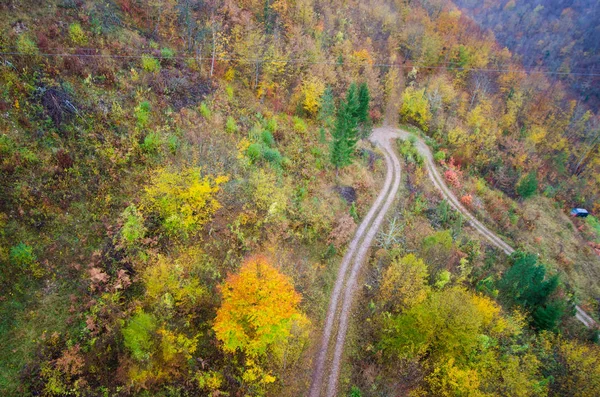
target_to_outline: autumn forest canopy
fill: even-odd
[[[600,6],[594,1],[517,0],[494,2],[427,0],[48,0],[3,0],[0,11],[0,396],[307,396],[338,271],[355,235],[371,230],[363,222],[391,178],[390,164],[398,157],[400,183],[356,277],[337,393],[341,396],[600,396],[600,350],[597,323],[600,317],[600,149],[599,79]],[[393,157],[370,137],[374,127],[406,130],[406,139],[392,140]],[[568,216],[572,208],[586,208],[590,215],[584,219]],[[591,325],[582,324],[580,312],[590,316]],[[487,237],[472,219],[489,229]]]

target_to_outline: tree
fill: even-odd
[[[214,327],[217,339],[223,343],[222,347],[224,351],[229,352],[241,351],[252,357],[264,355],[272,344],[285,342],[289,336],[294,322],[305,321],[305,316],[299,311],[298,307],[301,297],[294,289],[290,279],[275,268],[264,257],[256,256],[245,261],[238,273],[229,275],[224,283],[220,288],[223,300],[216,317]]]
[[[408,86],[402,95],[402,106],[400,112],[401,116],[408,121],[414,122],[421,127],[424,131],[428,130],[429,121],[431,117],[428,100],[425,94],[425,89],[416,90],[413,86]]]
[[[538,183],[537,176],[535,171],[531,171],[524,177],[519,181],[516,187],[517,194],[523,198],[529,198],[537,192],[538,187]]]
[[[352,83],[349,88],[345,100],[340,103],[338,110],[333,133],[333,138],[330,156],[331,162],[335,167],[337,172],[340,168],[351,164],[354,151],[357,140],[357,126],[358,100],[356,84]]]
[[[330,120],[335,114],[336,109],[335,108],[335,104],[333,94],[333,90],[328,86],[323,93],[321,100],[321,104],[318,115],[318,120],[325,124],[326,126],[330,126]]]
[[[384,310],[388,310],[394,313],[399,313],[402,309],[409,308],[425,300],[429,291],[427,283],[427,278],[428,274],[427,267],[424,262],[413,254],[409,254],[401,258],[395,259],[388,267],[384,273],[382,279],[379,292],[379,301],[383,304]]]
[[[357,120],[362,130],[362,135],[365,136],[368,132],[371,126],[370,118],[369,114],[370,104],[370,95],[369,90],[367,84],[364,82],[359,85],[358,91],[358,101]]]
[[[145,194],[140,209],[144,212],[157,214],[166,233],[176,235],[181,233],[185,235],[190,232],[198,231],[211,218],[215,211],[219,209],[221,204],[214,197],[220,189],[220,185],[229,179],[223,175],[215,178],[206,176],[202,177],[200,168],[189,168],[178,171],[173,171],[163,168],[156,171],[151,177],[149,185],[145,189]]]
[[[533,326],[540,329],[554,330],[564,311],[564,304],[560,301],[551,299],[551,295],[555,292],[559,284],[558,275],[546,279],[546,268],[542,265],[537,265],[537,255],[521,252],[515,252],[511,258],[513,264],[498,282],[498,287],[504,300],[513,306],[520,306],[531,313]]]
[[[325,89],[324,83],[314,76],[311,76],[304,81],[301,89],[304,96],[304,99],[302,104],[305,111],[311,116],[316,115],[319,110],[321,106],[321,98],[324,93]]]

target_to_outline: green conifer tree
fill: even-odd
[[[321,105],[318,116],[318,120],[325,124],[329,128],[331,125],[331,120],[335,114],[336,109],[335,108],[335,104],[333,94],[333,90],[328,86],[324,92],[321,101]]]
[[[363,124],[369,122],[369,117],[370,95],[369,90],[367,84],[363,82],[360,85],[358,89],[358,122]]]

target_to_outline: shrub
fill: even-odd
[[[174,57],[175,53],[175,51],[167,47],[165,47],[161,49],[161,57],[165,58],[168,60],[172,59]]]
[[[167,233],[171,235],[187,234],[198,230],[209,221],[216,210],[221,207],[215,196],[220,189],[220,185],[229,179],[224,176],[215,177],[201,176],[200,168],[190,168],[173,171],[162,168],[152,174],[150,183],[146,186],[141,208],[143,213],[152,213],[156,214]]]
[[[271,147],[275,146],[275,141],[273,136],[271,132],[269,131],[263,131],[261,134],[261,138],[264,143],[268,146]]]
[[[159,61],[152,56],[150,55],[144,54],[141,59],[142,65],[142,67],[145,71],[154,73],[160,71],[160,65]]]
[[[472,207],[473,203],[473,199],[472,195],[468,194],[462,196],[460,200],[463,205],[469,208]]]
[[[461,184],[459,178],[459,176],[457,172],[451,169],[449,169],[444,172],[445,179],[455,188],[460,188]]]
[[[234,90],[232,86],[231,85],[227,85],[225,89],[226,90],[226,94],[230,102],[231,101],[232,101],[234,97]]]
[[[22,33],[17,40],[17,48],[18,52],[23,53],[27,55],[33,55],[38,54],[39,50],[36,43],[28,36]]]
[[[10,249],[10,260],[12,264],[24,269],[29,269],[34,263],[37,259],[33,252],[33,248],[29,246],[22,242],[20,243]]]
[[[10,262],[15,266],[27,272],[31,272],[35,277],[42,277],[44,273],[42,268],[38,264],[36,256],[33,252],[33,248],[22,242],[14,246],[10,249],[9,256]]]
[[[264,152],[263,150],[263,155],[264,159],[273,164],[277,165],[281,165],[282,159],[282,157],[280,153],[277,149],[269,148],[265,148]]]
[[[238,131],[238,126],[235,120],[232,116],[228,116],[227,120],[226,121],[226,131],[230,133],[234,133]]]
[[[150,314],[140,311],[131,318],[126,327],[122,330],[124,345],[131,353],[132,357],[139,361],[141,361],[149,359],[153,348],[153,334],[157,327],[156,319]]]
[[[251,159],[252,162],[256,161],[261,157],[263,148],[261,144],[257,143],[254,143],[249,145],[246,151],[247,156]]]
[[[199,107],[199,111],[202,116],[206,119],[209,120],[211,117],[212,113],[208,106],[207,106],[205,102],[202,102]]]
[[[178,137],[174,135],[170,135],[167,139],[167,143],[169,150],[172,154],[176,154],[181,145],[181,143]]]
[[[305,122],[300,118],[296,116],[294,116],[293,119],[293,129],[297,132],[302,133],[306,132],[307,128],[307,126]]]
[[[144,221],[143,217],[139,211],[137,210],[136,206],[132,204],[127,207],[124,211],[122,215],[124,219],[124,223],[121,229],[121,234],[126,244],[131,245],[135,243],[144,237],[146,230],[144,226]]]
[[[445,160],[446,158],[446,153],[443,151],[437,151],[434,156],[434,160],[437,162],[441,162]]]
[[[150,103],[147,101],[142,101],[135,109],[135,116],[137,120],[137,123],[139,127],[143,128],[147,126],[149,121],[151,109]]]
[[[537,191],[538,187],[538,183],[537,176],[535,171],[531,171],[519,181],[516,187],[517,194],[523,198],[528,198],[534,195]]]
[[[143,152],[147,154],[155,154],[157,153],[161,143],[160,136],[157,132],[152,132],[147,134],[141,146]]]
[[[83,45],[87,44],[88,38],[87,40],[87,36],[85,32],[79,23],[75,22],[76,23],[72,23],[69,27],[69,36],[71,41],[76,45]]]

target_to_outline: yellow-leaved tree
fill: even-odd
[[[310,76],[303,82],[301,90],[304,98],[302,103],[304,110],[312,116],[315,116],[319,110],[321,106],[321,98],[326,88],[324,83],[315,76]]]
[[[165,231],[170,235],[187,234],[198,230],[210,220],[215,211],[219,209],[220,205],[215,196],[220,189],[220,185],[228,180],[228,176],[202,176],[200,168],[193,167],[172,171],[166,168],[160,168],[153,173],[148,184],[145,189],[145,193],[140,208],[146,214],[154,213],[158,216]]]
[[[295,328],[307,328],[308,320],[298,307],[301,297],[295,290],[290,279],[273,267],[265,257],[255,255],[244,262],[238,273],[229,275],[220,289],[222,296],[222,305],[218,310],[213,328],[224,351],[230,353],[238,351],[245,353],[246,361],[242,376],[246,383],[258,390],[276,379],[260,364],[260,360],[273,351],[275,346],[288,344],[293,334],[299,335]]]
[[[402,95],[402,106],[400,112],[401,116],[407,121],[416,123],[421,128],[425,131],[427,131],[429,126],[429,121],[431,117],[428,100],[425,94],[425,89],[416,90],[413,86],[408,86]]]

